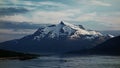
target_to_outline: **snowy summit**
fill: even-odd
[[[33,34],[35,35],[34,39],[40,40],[41,39],[46,37],[46,36],[50,38],[54,38],[65,37],[72,39],[79,38],[84,35],[85,37],[85,35],[93,38],[93,35],[95,37],[102,36],[102,34],[98,32],[94,31],[89,31],[85,29],[82,29],[85,27],[80,26],[82,27],[75,25],[65,22],[61,21],[59,24],[46,26],[47,27],[41,27]],[[87,36],[86,38],[88,38]]]

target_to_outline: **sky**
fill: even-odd
[[[36,31],[39,27],[40,24],[58,24],[61,20],[64,21],[74,24],[79,24],[84,26],[85,28],[95,30],[120,30],[120,10],[119,3],[120,5],[120,0],[0,0],[0,41],[8,40],[11,39],[21,37],[26,35],[31,34]]]

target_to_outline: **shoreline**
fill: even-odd
[[[34,59],[40,56],[12,56],[10,57],[0,57],[0,60],[25,60]]]

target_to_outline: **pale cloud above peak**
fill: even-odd
[[[90,3],[91,5],[102,6],[111,6],[112,4],[100,1],[101,0],[91,0]]]
[[[66,7],[67,5],[57,2],[47,1],[36,2],[28,1],[23,1],[24,3],[24,5],[33,6],[51,6],[62,7]]]
[[[102,0],[76,0],[77,3],[78,1],[78,3],[90,6],[90,5],[93,6],[91,5],[96,6],[107,6],[105,7],[109,6],[107,7],[112,6],[112,4],[105,2]]]
[[[116,27],[118,26],[116,25],[120,25],[119,23],[120,21],[120,7],[118,6],[120,1],[116,0],[2,0],[0,4],[1,7],[4,6],[5,6],[4,8],[8,7],[7,8],[12,6],[13,8],[15,7],[20,8],[24,8],[28,10],[29,12],[18,14],[12,15],[8,15],[2,16],[1,15],[0,20],[5,21],[22,22],[29,22],[34,24],[49,23],[57,23],[62,20],[67,21],[75,21],[84,22],[89,22],[86,24],[92,25],[88,23],[91,21],[93,21],[95,25],[100,25],[98,24],[104,23],[107,27],[107,25],[111,26],[110,24],[115,24],[112,26]],[[4,4],[1,5],[1,3],[2,3]],[[72,22],[74,23],[76,22]],[[97,30],[97,27],[96,28]]]
[[[61,20],[70,20],[71,18],[70,17],[74,16],[81,13],[82,12],[78,9],[68,9],[68,10],[54,11],[41,11],[43,10],[35,11],[31,12],[30,14],[28,13],[30,16],[29,17],[25,14],[21,14],[17,15],[9,16],[0,17],[0,20],[5,21],[21,22],[27,22],[38,23],[36,24],[41,23],[56,23],[60,21]]]

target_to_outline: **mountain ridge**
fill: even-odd
[[[94,31],[90,30],[91,31],[86,30],[83,26],[78,26],[71,24],[61,21],[59,24],[46,26],[41,27],[34,33],[30,35],[28,35],[22,38],[16,40],[12,40],[1,43],[0,44],[0,49],[5,49],[19,52],[36,53],[62,53],[71,51],[75,50],[88,49],[93,47],[96,46],[96,45],[101,43],[110,38],[112,37],[108,35],[105,36],[103,35],[99,32]]]
[[[79,37],[79,35],[91,35],[98,36],[102,36],[102,34],[98,32],[94,31],[90,30],[92,31],[88,31],[83,28],[85,27],[78,25],[80,26],[76,26],[62,21],[58,24],[57,25],[53,25],[46,27],[39,28],[34,34],[38,34],[40,35],[35,37],[37,38],[41,38],[45,36],[47,34],[49,34],[49,37],[54,38],[55,37],[59,37],[63,35],[72,38],[70,39],[75,38]]]

